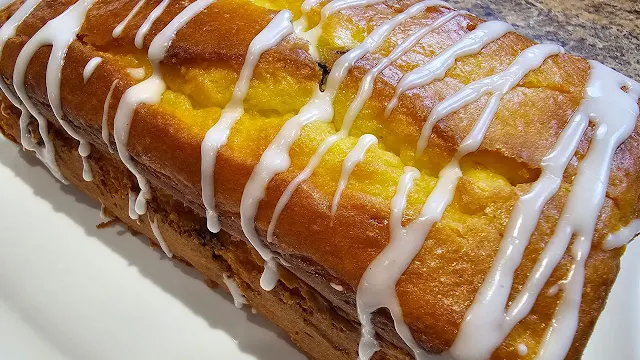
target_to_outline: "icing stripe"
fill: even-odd
[[[87,63],[83,71],[83,79],[85,84],[92,75],[96,69],[97,67],[103,60],[101,57],[94,57]]]
[[[122,33],[124,29],[128,23],[137,13],[144,4],[146,0],[140,0],[134,7],[126,17],[116,26],[112,32],[112,37],[114,38],[118,38]]]
[[[562,358],[568,353],[578,326],[578,319],[584,283],[586,261],[589,254],[599,214],[604,202],[615,151],[633,132],[639,115],[638,102],[640,94],[640,84],[635,82],[595,61],[590,61],[591,73],[585,96],[578,112],[590,117],[595,124],[595,131],[587,154],[578,166],[578,173],[574,179],[572,188],[554,234],[522,290],[507,312],[509,319],[521,318],[529,312],[537,295],[559,261],[572,238],[571,254],[573,261],[572,268],[562,287],[564,292],[540,350],[536,359],[547,360]],[[628,94],[620,88],[624,86],[630,87]]]
[[[267,185],[275,175],[284,172],[289,168],[291,160],[289,156],[290,148],[300,135],[302,128],[309,123],[317,121],[328,123],[334,117],[333,102],[338,88],[354,64],[365,55],[379,47],[395,28],[407,19],[418,14],[428,7],[443,4],[439,1],[425,1],[414,5],[402,13],[397,15],[372,31],[361,44],[352,49],[336,61],[328,77],[324,92],[317,90],[312,98],[300,111],[297,115],[287,121],[265,151],[245,187],[241,203],[241,219],[243,231],[249,240],[265,260],[265,270],[277,268],[273,254],[262,242],[255,229],[255,218],[259,203],[265,195]],[[288,186],[279,200],[271,220],[267,236],[268,242],[272,237],[277,219],[297,187],[312,174],[324,155],[339,138],[346,136],[342,133],[338,133],[331,136],[324,141],[303,170]],[[345,4],[351,4],[340,0],[335,0],[336,5],[331,8],[338,9]],[[269,283],[265,282],[263,287],[269,291],[275,286],[275,282]],[[274,279],[272,270],[269,279]]]
[[[458,180],[462,175],[459,163],[463,156],[478,150],[493,118],[498,109],[500,101],[505,94],[519,83],[526,74],[540,66],[547,57],[563,52],[562,48],[555,45],[545,44],[532,46],[521,53],[505,71],[471,83],[433,108],[423,130],[428,132],[435,123],[450,114],[486,95],[492,93],[482,113],[470,132],[463,140],[452,160],[442,169],[435,187],[429,196],[421,211],[420,217],[406,227],[402,227],[398,222],[391,223],[391,241],[366,270],[361,280],[361,285],[358,290],[357,298],[361,299],[358,303],[359,316],[363,326],[361,343],[367,350],[373,340],[370,317],[372,312],[383,307],[390,309],[393,315],[397,300],[395,296],[395,285],[421,248],[432,226],[441,219],[444,212],[453,199]],[[423,350],[414,348],[411,344],[414,339],[400,334],[414,352],[417,358],[424,354]],[[396,328],[406,328],[403,318],[394,316]]]
[[[475,30],[467,34],[457,42],[439,54],[427,63],[408,73],[403,76],[397,86],[393,97],[388,104],[385,110],[385,118],[388,118],[393,110],[397,106],[400,95],[412,89],[426,85],[435,80],[443,78],[448,70],[453,66],[458,58],[479,53],[486,45],[496,40],[509,32],[514,31],[513,27],[505,22],[497,21],[488,21],[477,26]]]
[[[605,250],[610,250],[624,246],[631,242],[640,232],[640,219],[639,219],[630,223],[630,224],[616,232],[608,235],[601,247]]]
[[[459,359],[475,359],[479,353],[487,357],[499,346],[515,325],[529,313],[546,282],[564,254],[571,238],[575,235],[572,253],[575,260],[569,278],[549,290],[549,294],[554,295],[561,288],[566,290],[548,334],[537,358],[563,358],[569,349],[576,328],[584,277],[584,264],[589,252],[597,218],[603,203],[608,181],[608,172],[613,160],[614,151],[631,133],[638,115],[637,103],[639,94],[633,90],[627,95],[619,88],[629,80],[597,63],[591,62],[592,69],[584,100],[565,128],[551,153],[544,159],[542,175],[529,192],[519,200],[514,209],[500,248],[493,265],[466,316],[451,352]],[[559,189],[564,171],[572,158],[590,120],[596,122],[596,131],[587,155],[578,167],[578,173],[554,235],[547,244],[527,282],[505,314],[505,309],[512,287],[514,272],[521,262],[524,251],[537,224],[544,205]],[[480,329],[489,329],[482,338],[474,336]]]
[[[241,308],[248,303],[241,290],[236,282],[234,278],[227,273],[223,273],[223,280],[233,298],[234,304],[237,308]]]
[[[141,68],[127,68],[126,70],[130,77],[135,80],[143,80],[145,76],[145,71],[144,67],[139,67]]]
[[[480,124],[487,125],[497,110],[499,102],[506,92],[512,88],[530,71],[539,67],[544,60],[550,56],[563,52],[561,47],[549,44],[534,45],[522,52],[508,69],[503,72],[469,84],[457,93],[449,97],[434,107],[422,129],[417,148],[417,155],[421,155],[425,149],[433,128],[437,122],[446,116],[457,111],[488,93],[493,92],[494,94],[489,100],[487,107],[488,111],[481,117]],[[464,140],[458,149],[464,151],[467,146],[475,147]],[[478,137],[483,137],[484,133]],[[472,141],[477,139],[468,139]]]
[[[173,254],[169,248],[159,228],[157,221],[157,219],[152,220],[149,220],[152,231],[162,250],[163,250],[167,257],[172,258]]]
[[[337,211],[340,199],[343,192],[346,187],[348,180],[356,165],[360,163],[364,158],[365,154],[369,147],[378,143],[378,139],[373,135],[369,134],[365,134],[360,137],[356,145],[347,155],[344,160],[340,179],[332,201],[331,213],[332,215],[332,221]]]
[[[375,332],[372,321],[372,314],[379,306],[379,299],[386,299],[385,305],[389,310],[396,326],[396,330],[403,340],[413,351],[417,359],[424,358],[426,354],[416,342],[407,326],[402,319],[402,310],[395,291],[395,287],[386,286],[397,281],[395,274],[390,272],[374,271],[378,267],[383,266],[387,260],[383,254],[387,252],[394,252],[403,257],[403,259],[393,259],[404,263],[407,268],[413,257],[409,251],[405,251],[404,236],[397,233],[406,231],[402,225],[403,214],[407,204],[408,195],[416,179],[420,174],[417,169],[410,167],[405,167],[404,172],[398,183],[396,193],[391,201],[390,228],[391,233],[390,242],[380,255],[371,263],[360,281],[356,296],[356,301],[361,328],[361,339],[359,345],[359,360],[369,360],[380,348],[375,338]]]
[[[389,55],[383,59],[370,70],[367,73],[362,80],[356,97],[349,107],[345,116],[344,123],[351,125],[359,114],[367,100],[372,96],[375,79],[389,66],[395,61],[399,59],[411,49],[418,44],[420,40],[433,31],[437,29],[457,16],[465,12],[455,11],[438,19],[431,24],[420,29],[405,39],[402,43],[395,47]]]
[[[145,20],[141,26],[138,30],[135,37],[135,46],[139,49],[143,48],[144,39],[153,24],[162,13],[163,13],[170,1],[171,0],[163,0],[150,14]]]
[[[305,39],[309,42],[309,53],[315,60],[319,60],[319,53],[317,47],[318,40],[322,32],[322,28],[328,16],[334,13],[351,8],[369,6],[384,2],[384,0],[333,0],[323,7],[321,11],[321,15],[319,23],[313,28],[303,33],[298,33],[299,36]],[[311,6],[315,5],[315,1],[311,2],[303,2],[303,14],[307,13]],[[440,1],[437,3],[442,6],[449,6],[445,3]]]
[[[293,23],[294,27],[294,32],[298,35],[302,37],[308,21],[307,16],[308,12],[314,7],[318,5],[322,0],[305,0],[301,6],[301,17]]]
[[[130,218],[134,220],[138,220],[140,215],[136,212],[135,208],[135,204],[137,196],[135,192],[129,190],[128,196],[129,204],[129,214]]]
[[[161,74],[159,65],[165,56],[166,52],[178,31],[208,6],[217,0],[197,0],[186,7],[153,39],[148,51],[148,57],[153,67],[153,74],[145,80],[126,90],[121,99],[114,118],[114,135],[118,153],[122,161],[135,176],[138,182],[140,189],[135,206],[135,211],[141,215],[146,213],[147,201],[151,196],[148,180],[140,173],[127,149],[130,128],[135,109],[141,104],[158,104],[166,87]]]
[[[55,163],[55,150],[48,134],[48,126],[47,119],[40,113],[26,93],[26,89],[24,84],[27,67],[35,52],[44,46],[51,45],[52,49],[46,71],[46,83],[48,100],[54,114],[61,125],[68,134],[80,142],[78,149],[79,154],[84,158],[88,156],[91,150],[89,143],[81,136],[65,121],[61,103],[60,85],[62,68],[69,45],[73,42],[84,21],[87,12],[96,0],[80,0],[60,15],[46,23],[24,46],[17,58],[13,76],[16,92],[31,114],[38,120],[40,132],[45,144],[45,158],[48,164],[58,172]],[[86,175],[90,174],[90,169],[87,162],[83,159],[84,168],[83,173],[85,180],[91,180]]]
[[[287,36],[293,32],[293,27],[291,22],[292,16],[291,11],[285,10],[278,13],[268,25],[252,40],[231,99],[222,111],[219,120],[207,133],[201,145],[201,182],[203,202],[206,208],[207,226],[210,231],[219,232],[221,227],[215,207],[214,180],[214,172],[217,155],[220,148],[226,144],[231,130],[234,125],[244,113],[244,106],[243,101],[247,94],[254,70],[262,54],[277,45]]]
[[[105,223],[106,222],[113,220],[114,218],[106,214],[108,210],[107,210],[103,203],[101,203],[100,215],[101,221],[102,219]]]
[[[320,163],[327,151],[339,140],[347,136],[349,132],[357,114],[352,112],[346,115],[339,132],[329,137],[323,141],[303,170],[287,187],[280,198],[273,213],[267,232],[267,241],[271,243],[278,219],[293,194],[299,185],[310,177],[315,169]],[[447,5],[440,1],[424,1],[414,5],[374,30],[367,39],[372,39],[381,43],[394,29],[409,18],[417,15],[429,7]],[[330,99],[332,104],[333,98]],[[359,101],[357,98],[354,102]],[[333,117],[333,112],[330,116]]]
[[[107,144],[108,149],[112,154],[114,151],[111,146],[110,139],[109,129],[108,124],[108,118],[109,108],[114,91],[119,81],[118,80],[114,80],[105,99],[103,108],[102,125],[102,137],[103,141]]]

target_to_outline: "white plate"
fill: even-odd
[[[100,222],[99,205],[70,186],[61,185],[35,160],[4,139],[0,139],[0,317],[0,359],[252,359],[275,360],[304,358],[281,331],[248,309],[235,309],[229,296],[221,291],[212,291],[201,282],[196,272],[166,258],[162,252],[150,250],[146,239],[137,240],[120,227],[97,230],[94,226]],[[636,243],[629,250],[623,261],[622,271],[587,350],[586,359],[640,359],[640,349],[634,340],[640,338],[640,262],[631,260],[640,258],[640,243]]]

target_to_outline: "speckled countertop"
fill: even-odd
[[[466,10],[485,19],[497,19],[504,20],[514,25],[519,32],[541,42],[545,41],[557,43],[563,46],[570,52],[589,59],[597,60],[635,79],[640,81],[640,0],[466,0],[448,0],[450,4],[457,8]]]

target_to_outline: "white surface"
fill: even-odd
[[[162,250],[150,250],[145,239],[136,240],[121,227],[98,230],[94,226],[100,222],[100,206],[70,186],[61,185],[31,156],[26,156],[14,145],[0,137],[0,301],[0,360],[27,359],[259,359],[263,360],[304,359],[280,331],[258,315],[253,315],[248,307],[241,311],[234,307],[231,297],[221,291],[212,291],[202,283],[194,271],[166,258]],[[630,246],[623,260],[622,270],[605,311],[599,321],[584,358],[588,360],[605,359],[640,359],[640,295],[640,241]]]

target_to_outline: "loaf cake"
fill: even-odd
[[[58,180],[79,187],[132,229],[144,233],[166,252],[202,271],[209,283],[227,287],[239,306],[246,302],[284,329],[304,352],[314,359],[579,359],[617,275],[624,247],[640,229],[640,131],[638,127],[640,84],[601,64],[569,55],[559,45],[534,43],[503,22],[483,20],[436,0],[30,0],[9,2],[0,14],[1,133],[41,159]]]

